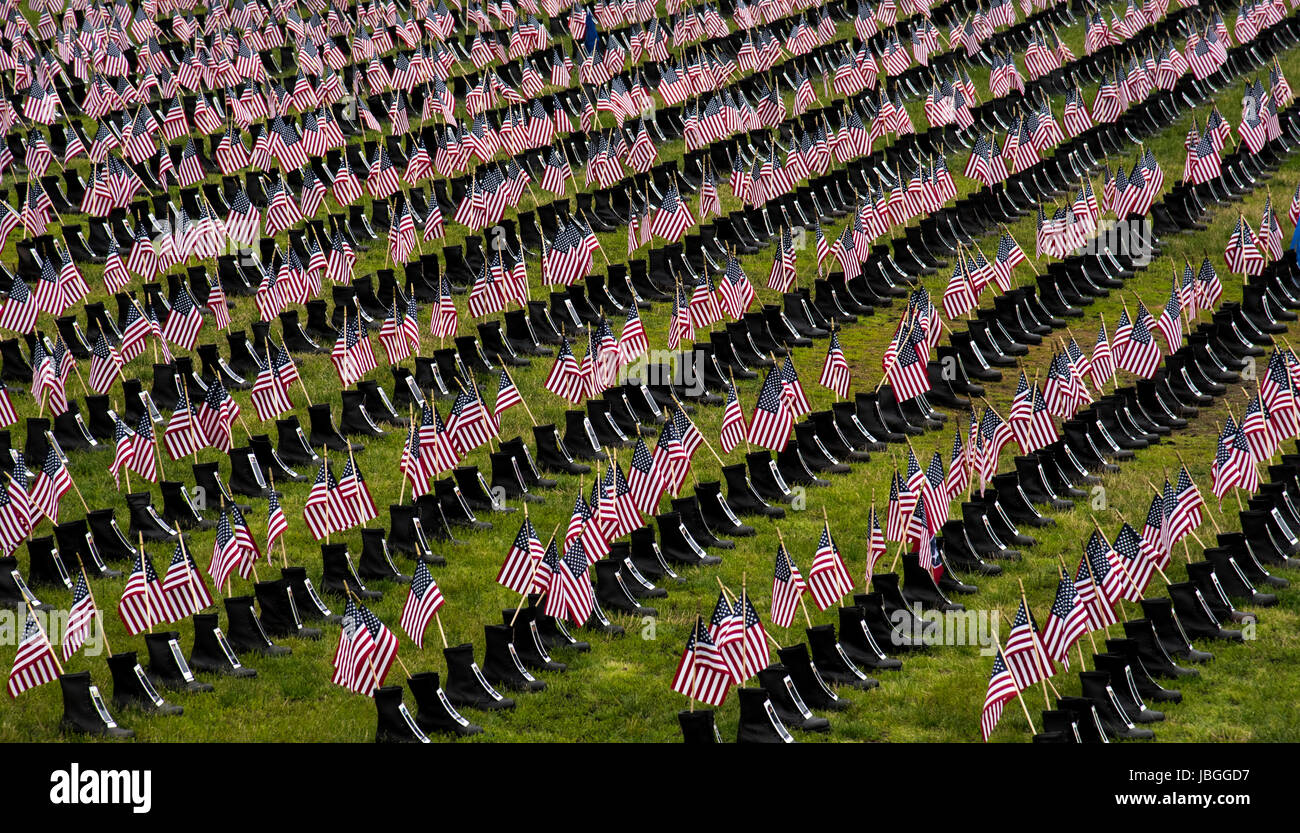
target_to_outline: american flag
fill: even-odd
[[[44,462],[32,488],[30,499],[34,508],[50,519],[52,523],[58,524],[59,506],[61,499],[73,486],[73,482],[64,462],[54,446],[49,445]]]
[[[552,369],[544,383],[544,387],[556,395],[572,403],[578,403],[583,399],[586,388],[586,383],[580,366],[567,339],[563,337],[561,346]]]
[[[109,472],[113,475],[116,485],[119,481],[120,472],[123,466],[128,466],[134,460],[135,450],[134,435],[126,425],[114,414],[114,431],[115,453],[114,459],[109,468]]]
[[[1008,635],[1004,652],[1005,660],[1015,679],[1017,688],[1023,690],[1038,682],[1054,675],[1055,670],[1039,635],[1036,623],[1028,607],[1026,599],[1022,597],[1011,630]]]
[[[327,470],[327,464],[322,461],[304,506],[303,516],[309,530],[315,539],[321,540],[331,533],[342,529],[339,525],[340,519],[333,517],[330,492],[337,488],[337,482],[332,472]]]
[[[662,477],[662,469],[656,463],[644,440],[638,437],[633,453],[627,482],[631,501],[637,510],[646,514],[654,514],[660,498],[667,486]]]
[[[748,429],[748,438],[749,442],[778,451],[784,450],[795,419],[786,394],[782,368],[773,367],[768,373],[761,390]]]
[[[824,611],[838,602],[853,589],[853,582],[844,564],[839,551],[830,533],[828,524],[824,524],[807,581],[808,589],[819,609]]]
[[[407,599],[404,605],[400,623],[402,628],[418,648],[422,648],[424,634],[429,622],[443,605],[445,600],[432,575],[426,562],[417,559]]]
[[[1105,577],[1110,571],[1110,559],[1114,552],[1095,530],[1081,558],[1080,566],[1075,578],[1076,588],[1089,612],[1091,630],[1104,629],[1117,622],[1113,606],[1118,588],[1113,578],[1109,593],[1104,586]],[[1099,566],[1104,572],[1098,574]]]
[[[536,567],[544,555],[544,551],[538,535],[530,519],[526,516],[499,572],[496,579],[498,583],[517,593],[525,593],[530,589]]]
[[[1204,500],[1185,466],[1180,466],[1175,492],[1175,504],[1172,510],[1167,535],[1171,541],[1176,542],[1201,525]]]
[[[1115,539],[1114,550],[1118,557],[1123,577],[1123,598],[1133,602],[1140,602],[1157,566],[1157,554],[1148,547],[1143,537],[1128,523],[1124,523]]]
[[[94,622],[98,614],[94,600],[89,590],[84,570],[79,570],[74,583],[72,602],[61,641],[63,658],[64,663],[84,644],[91,634]]]
[[[9,694],[13,699],[27,690],[52,681],[60,675],[58,660],[46,634],[29,608],[23,632],[9,677],[7,688]]]
[[[1013,698],[1019,696],[1019,689],[1012,673],[1008,668],[1001,649],[996,654],[989,680],[981,716],[981,731],[983,740],[987,742],[1002,714],[1004,704]]]
[[[1232,487],[1237,486],[1252,494],[1257,489],[1259,480],[1255,462],[1250,452],[1248,439],[1230,413],[1225,419],[1223,427],[1218,439],[1215,458],[1212,467],[1212,493],[1220,500]]]
[[[1070,647],[1090,630],[1089,613],[1068,571],[1062,567],[1056,592],[1046,625],[1043,630],[1042,641],[1048,657],[1068,666],[1068,652]]]
[[[288,522],[281,505],[278,493],[273,490],[269,499],[267,515],[267,548],[268,554],[273,544],[288,530]]]
[[[1137,312],[1133,320],[1129,336],[1123,350],[1119,355],[1119,366],[1143,378],[1151,378],[1160,365],[1162,356],[1150,328],[1154,319],[1139,299]]]
[[[900,333],[896,338],[896,351],[891,362],[886,367],[885,375],[893,388],[898,401],[902,402],[910,400],[928,391],[930,387],[926,369],[926,355],[928,351],[925,336],[919,325],[914,324],[904,333]]]
[[[521,403],[522,399],[518,389],[507,372],[503,369],[500,374],[497,393],[493,409],[493,416],[499,419],[502,414],[511,407]]]
[[[6,297],[0,307],[0,328],[8,329],[16,333],[25,334],[32,331],[40,310],[38,301],[34,299],[26,282],[19,275],[14,275]]]
[[[552,569],[546,595],[545,614],[562,619],[567,619],[577,625],[585,623],[590,617],[595,607],[595,599],[588,573],[590,563],[581,537],[568,546],[564,555]]]
[[[158,575],[149,556],[141,550],[136,552],[132,569],[118,605],[118,612],[128,633],[134,636],[160,623],[176,621],[178,617],[171,601],[164,592],[162,581]]]
[[[186,287],[182,283],[171,300],[172,307],[162,331],[163,337],[186,350],[193,350],[200,329],[203,323],[202,316]]]
[[[343,627],[333,660],[334,670],[332,682],[354,692],[373,696],[373,690],[382,685],[397,655],[398,639],[367,607],[350,596],[343,615]]]
[[[671,242],[677,242],[695,222],[688,207],[678,194],[677,186],[674,184],[669,186],[652,220],[651,231],[656,235]]]
[[[1239,274],[1257,276],[1263,273],[1265,258],[1256,243],[1254,235],[1244,217],[1239,215],[1238,221],[1225,249],[1225,261],[1230,272]]]
[[[223,504],[217,526],[217,532],[214,542],[212,556],[207,573],[212,577],[215,586],[219,589],[228,588],[229,576],[238,570],[241,575],[246,571],[241,568],[244,552],[237,539],[230,521],[230,514],[227,507]]]
[[[744,642],[744,618],[741,614],[739,599],[734,609],[729,603],[725,594],[720,591],[709,621],[708,630],[727,668],[733,683],[741,684],[745,681]]]
[[[709,632],[702,618],[697,615],[671,685],[673,691],[715,707],[724,704],[733,680],[731,668]]]
[[[771,620],[777,626],[787,628],[791,625],[796,609],[807,586],[800,572],[789,555],[784,544],[780,543],[777,550],[772,593]]]

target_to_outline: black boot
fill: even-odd
[[[143,668],[138,664],[136,652],[132,651],[111,655],[107,659],[113,681],[113,705],[117,708],[137,708],[149,714],[164,716],[183,714],[183,709],[179,706],[167,703],[159,694]]]
[[[276,420],[278,436],[278,444],[277,453],[281,460],[290,465],[319,464],[322,460],[306,439],[296,415],[292,415],[286,419]]]
[[[527,692],[538,692],[546,689],[546,683],[533,677],[521,663],[513,644],[511,627],[505,625],[485,625],[486,648],[483,674],[492,685]]]
[[[883,649],[868,625],[864,607],[857,604],[840,608],[840,640],[836,643],[851,663],[875,670],[899,670],[902,666],[901,660],[886,656]],[[818,643],[809,635],[814,652],[818,651]]]
[[[642,606],[638,603],[629,590],[619,570],[621,566],[619,562],[606,559],[595,563],[596,582],[595,596],[602,606],[626,614],[639,617],[657,616],[656,608]]]
[[[425,536],[416,506],[393,504],[390,508],[390,528],[387,543],[390,550],[412,556],[429,564],[439,566],[447,564],[443,556],[434,554]]]
[[[305,621],[322,622],[333,624],[341,624],[342,617],[333,613],[321,598],[306,573],[305,567],[282,567],[281,576],[287,581],[292,592],[299,616]]]
[[[242,665],[234,650],[219,627],[217,613],[200,613],[193,616],[195,638],[193,647],[189,659],[189,664],[192,669],[203,673],[211,673],[241,678],[253,678],[258,674],[255,670]]]
[[[742,688],[737,691],[740,702],[740,716],[737,739],[737,743],[790,743],[795,742],[778,714],[766,691],[761,688]]]
[[[339,429],[340,433],[349,436],[379,437],[386,433],[376,425],[365,404],[365,394],[358,390],[345,390],[341,392],[342,400],[342,408]],[[316,432],[315,427],[315,417],[313,413],[313,443],[315,443]]]
[[[849,709],[850,704],[838,696],[826,683],[810,656],[806,645],[802,643],[778,649],[777,653],[807,706],[821,710],[842,711]]]
[[[193,693],[213,691],[213,685],[195,680],[179,644],[179,633],[175,631],[162,632],[146,634],[145,638],[150,664],[148,671],[152,681],[170,690]]]
[[[216,522],[203,517],[193,505],[188,491],[181,482],[163,480],[159,483],[163,497],[163,517],[166,522],[179,529],[205,529],[215,527]]]
[[[403,688],[399,686],[383,686],[373,690],[372,694],[377,712],[376,743],[428,743],[429,739],[416,723],[403,702]]]
[[[469,736],[483,733],[482,727],[472,724],[457,712],[439,683],[439,675],[435,672],[419,672],[407,678],[407,684],[415,698],[417,706],[416,722],[420,729],[427,733],[439,732],[459,736]]]
[[[254,599],[250,595],[225,598],[229,628],[228,638],[231,646],[239,653],[255,652],[264,656],[283,656],[293,653],[289,647],[274,644],[267,635],[253,606]]]
[[[701,709],[696,711],[682,710],[678,712],[678,720],[683,736],[683,741],[687,744],[707,744],[722,743],[714,719],[714,712],[710,709]]]
[[[310,446],[315,447],[322,447],[332,451],[355,454],[365,450],[363,446],[350,443],[345,440],[333,423],[328,402],[309,406],[310,430]]]
[[[271,637],[295,637],[312,640],[321,639],[322,631],[317,628],[304,627],[301,620],[292,587],[286,578],[275,580],[254,583],[254,593],[260,609],[259,619],[265,632]]]
[[[350,593],[363,600],[375,600],[384,598],[382,592],[367,589],[355,572],[347,546],[343,543],[321,543],[323,571],[321,584],[324,591],[345,597]]]
[[[836,639],[834,625],[820,625],[805,629],[814,665],[824,679],[834,685],[846,685],[863,690],[867,690],[878,686],[880,682],[865,675],[849,657],[845,650]]]
[[[140,536],[149,541],[174,541],[178,533],[161,518],[153,507],[150,492],[127,493],[127,501],[131,516],[129,531],[132,539],[138,540]]]
[[[364,579],[388,580],[408,585],[412,577],[401,574],[394,565],[389,555],[386,539],[382,529],[363,528],[361,531],[363,548],[357,567],[358,576]]]
[[[443,649],[447,665],[447,686],[445,690],[449,700],[455,707],[476,709],[486,711],[511,710],[515,709],[515,701],[498,693],[487,680],[474,659],[472,643],[465,643]]]
[[[803,731],[826,733],[830,731],[830,723],[827,719],[814,716],[804,702],[799,691],[787,671],[785,666],[778,663],[771,665],[759,671],[758,677],[763,690],[769,698],[781,722]]]
[[[59,679],[64,705],[64,712],[60,725],[61,731],[122,739],[135,737],[134,731],[119,727],[112,717],[97,687],[92,684],[89,671],[65,672]]]
[[[116,562],[133,560],[135,553],[134,549],[121,532],[112,509],[97,509],[87,514],[87,520],[95,547],[103,559]]]

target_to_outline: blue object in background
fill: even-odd
[[[584,47],[588,55],[592,55],[597,39],[597,28],[594,16],[589,10],[586,19],[586,26],[583,39]]]
[[[1291,240],[1290,247],[1295,253],[1298,265],[1300,265],[1300,224],[1297,224]]]

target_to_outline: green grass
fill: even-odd
[[[744,579],[765,622],[777,529],[761,520],[757,537],[739,540],[717,568],[684,570],[650,629],[638,620],[616,617],[628,634],[618,639],[582,633],[593,645],[590,654],[556,656],[570,665],[567,674],[545,674],[547,692],[519,697],[514,713],[468,716],[486,727],[483,741],[671,741],[679,737],[675,714],[687,702],[668,688],[693,617],[711,610],[719,579],[737,589]],[[337,627],[330,627],[320,642],[287,641],[294,655],[277,659],[246,658],[260,673],[254,681],[215,680],[214,694],[167,696],[186,708],[183,717],[149,718],[127,712],[116,716],[144,741],[366,741],[374,736],[372,702],[329,684]],[[1261,611],[1257,639],[1239,646],[1205,645],[1217,655],[1197,679],[1179,682],[1185,701],[1167,709],[1168,721],[1155,727],[1159,740],[1293,740],[1300,735],[1300,720],[1284,706],[1295,686],[1300,594],[1288,588],[1276,608]],[[1047,513],[1057,525],[1033,532],[1039,543],[997,578],[979,580],[980,594],[962,599],[971,608],[995,609],[1013,617],[1022,584],[1041,624],[1056,588],[1057,557],[1075,563],[1095,517],[1112,536],[1119,524],[1115,509],[1137,523],[1149,502],[1148,478],[1157,481],[1183,457],[1207,497],[1216,423],[1227,411],[1220,400],[1166,442],[1145,450],[1103,482],[1110,511]],[[944,647],[905,657],[902,672],[885,674],[879,690],[843,692],[853,709],[832,716],[832,740],[975,741],[990,661],[973,647]],[[494,530],[463,534],[464,546],[437,545],[449,563],[434,574],[447,600],[441,620],[452,643],[472,641],[482,657],[483,630],[519,599],[493,580],[522,518],[519,513],[491,515]],[[822,489],[808,489],[804,511],[792,511],[778,525],[796,563],[807,572],[825,511],[852,575],[861,583],[869,505],[884,511],[889,479],[902,447],[895,446]],[[57,741],[61,699],[52,684],[0,706],[0,741]],[[1136,275],[1122,291],[1087,308],[1070,326],[1087,350],[1103,314],[1112,328],[1122,297],[1158,310],[1168,293],[1169,267],[1164,259]],[[841,339],[859,391],[880,381],[879,358],[899,319],[898,304],[843,330]],[[1256,225],[1268,190],[1261,186],[1240,205],[1217,209],[1206,231],[1164,240],[1164,258],[1197,260],[1207,251],[1217,264],[1238,208]],[[396,466],[404,436],[399,430],[367,444],[359,459],[384,521],[402,489]],[[289,559],[320,577],[319,549],[300,519],[308,484],[283,485]],[[73,455],[72,474],[92,507],[124,505],[107,472],[111,451]],[[565,404],[540,387],[551,362],[543,358],[513,374],[538,421],[562,424]],[[578,479],[565,477],[529,511],[542,536],[568,519]],[[1187,113],[1150,140],[1171,187],[1182,172]],[[337,402],[338,379],[327,356],[296,357],[313,402]],[[127,637],[113,610],[124,580],[94,582],[114,651],[143,650],[143,639]],[[797,350],[793,358],[815,409],[828,407],[834,396],[816,384],[826,345]],[[446,670],[434,626],[420,651],[403,636],[400,657],[412,671]],[[919,457],[949,453],[953,422],[966,426],[964,414],[952,414],[947,428],[912,440]],[[407,590],[399,585],[377,584],[386,597],[371,607],[395,631]],[[1283,214],[1300,167],[1292,162],[1269,178],[1278,211]],[[1020,709],[1010,704],[993,740],[1015,742],[1029,739]],[[653,347],[663,347],[671,305],[659,304],[642,316]],[[987,400],[1006,415],[1017,376],[1009,369],[1001,383],[988,385]],[[503,417],[502,437],[531,437],[531,423],[521,407]],[[722,409],[709,407],[691,416],[715,447]],[[765,285],[772,249],[742,260],[753,284]],[[1215,97],[1222,113],[1234,125],[1240,113],[1239,88],[1231,85]],[[106,690],[110,680],[102,659],[76,656],[68,669],[89,671]],[[386,265],[383,241],[361,255],[355,274],[366,275]],[[257,316],[252,298],[232,303],[232,329],[247,329]],[[734,738],[738,712],[734,695],[716,714],[723,738]],[[699,480],[718,479],[718,462],[703,448],[692,463]],[[613,263],[625,261],[625,235],[601,235],[604,250]],[[208,563],[213,532],[187,536],[200,565]],[[1051,347],[1047,341],[1022,360],[1027,373],[1045,369]],[[1231,497],[1222,509],[1211,504],[1208,512],[1225,530],[1237,527]],[[789,631],[767,626],[783,645],[803,640],[801,616]],[[37,587],[38,596],[57,607],[69,606],[70,592]],[[104,300],[99,267],[82,266],[95,300]],[[152,358],[148,352],[126,370],[149,384]],[[964,197],[971,185],[959,175],[967,156],[963,150],[948,158]],[[1033,246],[1033,222],[1026,219],[1011,228],[1023,247]],[[1287,77],[1300,80],[1300,53],[1294,50],[1281,57]],[[1075,54],[1082,54],[1082,25],[1060,30]],[[742,403],[751,410],[762,378],[739,385]],[[263,431],[246,392],[236,394],[253,431]],[[800,284],[813,280],[812,250],[799,254]],[[1221,269],[1226,301],[1241,298],[1240,282]],[[265,504],[258,501],[249,518],[259,538],[265,530]],[[1062,673],[1053,681],[1063,695],[1079,692],[1073,674]],[[922,281],[937,302],[947,280],[941,272]],[[660,147],[660,160],[682,159],[681,141]],[[188,461],[165,463],[171,478],[188,479]],[[1036,724],[1043,694],[1036,690],[1024,693]],[[64,520],[83,514],[73,494],[63,502]],[[20,417],[36,415],[30,396],[15,397]],[[488,471],[487,449],[478,449],[465,462]],[[813,624],[837,622],[834,610],[820,613],[810,603]],[[356,529],[337,537],[359,554],[361,536]],[[150,546],[156,564],[165,566],[170,546]],[[908,106],[918,130],[926,124],[919,101]],[[448,222],[448,245],[461,242],[465,230]],[[462,296],[457,297],[463,333],[472,332]],[[199,340],[225,344],[208,322]],[[1244,395],[1234,388],[1226,399],[1239,414]],[[978,88],[987,90],[987,70],[972,69]],[[180,622],[181,645],[190,646],[192,628]],[[210,448],[198,454],[202,462],[225,458]],[[535,260],[529,266],[536,298],[540,275]],[[760,287],[758,302],[777,302],[775,293]],[[421,350],[426,355],[440,345],[426,334]],[[306,422],[305,400],[295,391],[299,418]],[[1021,266],[1015,280],[1032,281],[1032,269]],[[1209,542],[1214,526],[1208,519],[1198,534]],[[739,207],[724,186],[724,211]],[[251,585],[235,578],[235,593],[251,593]],[[16,257],[11,243],[2,256],[12,269]],[[1177,562],[1168,570],[1172,581],[1184,578]],[[390,385],[386,368],[368,377]],[[3,649],[0,665],[10,664],[13,651]],[[1135,605],[1125,604],[1125,616],[1140,616]],[[996,236],[979,241],[990,254]],[[1199,557],[1199,545],[1191,540],[1190,558]],[[626,471],[630,451],[618,455]],[[397,666],[388,682],[402,680]]]

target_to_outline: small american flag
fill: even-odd
[[[761,390],[749,426],[749,441],[762,447],[780,451],[784,449],[793,425],[794,418],[786,395],[782,369],[773,367],[768,373]]]
[[[1026,600],[1022,597],[1004,648],[1004,658],[1015,679],[1017,688],[1026,689],[1035,683],[1055,675],[1055,670],[1039,635],[1036,623],[1028,606]]]
[[[807,586],[799,570],[789,555],[784,544],[780,543],[777,550],[772,593],[771,620],[777,626],[787,628],[791,625],[796,609]]]
[[[715,707],[724,704],[733,680],[732,671],[701,617],[697,616],[671,685],[673,691]]]
[[[836,604],[853,589],[853,583],[830,533],[828,524],[824,524],[807,580],[808,588],[819,609],[823,611]]]
[[[88,587],[84,571],[78,571],[73,590],[73,602],[69,612],[61,643],[64,663],[82,646],[90,635],[98,613]]]
[[[994,664],[991,671],[981,716],[981,729],[982,739],[986,742],[999,721],[1006,702],[1019,695],[1019,691],[1012,673],[1005,662],[1002,650],[996,652]]]
[[[57,658],[47,636],[29,608],[22,636],[9,677],[7,689],[11,698],[15,698],[27,690],[52,681],[60,675]]]
[[[402,628],[418,648],[422,648],[424,634],[429,622],[443,605],[445,601],[425,561],[417,560],[407,599],[404,605],[400,623]]]

